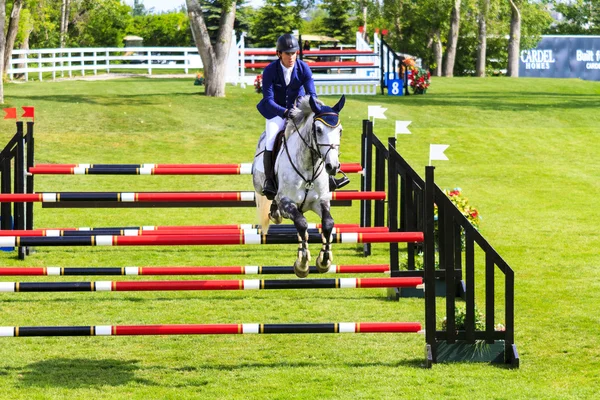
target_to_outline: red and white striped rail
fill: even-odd
[[[215,234],[144,236],[113,236],[107,235],[85,236],[40,237],[16,236],[0,237],[0,247],[41,246],[155,246],[192,245],[236,245],[281,244],[298,244],[297,233],[265,235],[257,234],[237,234]],[[331,243],[374,243],[423,242],[425,235],[421,232],[377,232],[375,233],[343,233],[332,235]],[[318,234],[309,234],[308,242],[322,244],[322,236]]]
[[[0,237],[14,236],[25,237],[33,237],[92,236],[105,235],[128,236],[152,236],[175,235],[206,235],[237,234],[245,235],[254,234],[261,234],[263,230],[253,228],[247,229],[233,228],[195,229],[167,229],[155,230],[133,229],[109,229],[95,230],[44,229],[22,230],[0,230]],[[386,227],[353,227],[349,228],[339,227],[333,227],[331,234],[344,233],[384,233],[390,230]],[[287,234],[296,232],[295,227],[294,230],[289,229],[283,230],[273,229],[269,234]],[[322,228],[308,229],[309,234],[318,234],[322,233]]]
[[[93,292],[108,291],[112,292],[133,291],[193,291],[268,290],[291,289],[346,289],[381,288],[423,288],[423,279],[419,277],[401,277],[399,278],[347,278],[325,279],[286,279],[264,280],[253,279],[249,280],[195,280],[173,281],[105,281],[83,282],[0,282],[0,292]]]
[[[310,334],[343,333],[416,333],[422,332],[421,324],[416,322],[339,322],[341,323],[297,324],[198,324],[176,325],[132,325],[114,326],[108,325],[86,326],[37,326],[27,327],[5,326],[0,327],[0,337],[62,336],[120,336],[143,335],[203,335],[234,334]]]
[[[0,276],[92,276],[96,275],[113,276],[153,276],[176,275],[255,275],[278,274],[294,274],[293,266],[219,266],[207,267],[199,266],[179,267],[163,266],[165,267],[137,266],[128,267],[0,267]],[[370,265],[331,265],[326,273],[331,274],[362,273],[389,273],[390,269],[388,264],[374,264]],[[318,273],[317,267],[310,267],[310,273]]]
[[[56,175],[170,175],[248,175],[252,174],[252,163],[242,163],[240,164],[38,164],[34,167],[29,168],[29,173],[37,175],[47,174]],[[341,171],[345,173],[361,173],[363,169],[359,163],[341,163]]]
[[[46,203],[90,201],[91,202],[216,202],[228,202],[255,201],[255,192],[61,192],[53,193],[21,194],[0,194],[0,202],[39,202]],[[336,191],[331,193],[331,200],[385,200],[387,194],[382,191],[363,192],[347,191]]]

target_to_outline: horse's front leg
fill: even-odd
[[[308,276],[309,272],[310,253],[307,246],[308,240],[308,225],[306,219],[293,201],[286,197],[282,197],[279,202],[279,210],[284,217],[292,220],[298,233],[298,254],[297,259],[294,264],[294,270],[296,275],[301,278]]]
[[[334,221],[330,212],[330,202],[323,200],[319,203],[322,226],[322,242],[323,240],[322,248],[317,259],[316,265],[319,272],[324,273],[328,272],[331,266],[333,259],[333,255],[331,249],[331,236],[334,225]]]

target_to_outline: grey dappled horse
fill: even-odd
[[[345,103],[344,95],[335,106],[329,107],[309,96],[305,96],[299,100],[298,106],[290,111],[291,116],[286,125],[283,143],[275,163],[275,172],[278,184],[278,191],[273,202],[262,196],[264,177],[262,156],[265,145],[265,132],[260,136],[256,151],[253,166],[253,182],[256,193],[256,199],[259,222],[264,232],[268,232],[269,221],[279,224],[285,218],[292,220],[298,232],[299,242],[298,257],[294,264],[295,273],[299,277],[306,277],[309,272],[310,253],[307,246],[308,237],[307,222],[303,214],[307,211],[311,210],[321,217],[322,225],[323,245],[316,262],[319,272],[327,272],[333,259],[330,242],[334,221],[330,213],[330,205],[331,195],[329,187],[329,177],[337,174],[340,168],[339,149],[342,127],[339,120],[339,114]]]

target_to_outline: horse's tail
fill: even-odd
[[[257,193],[256,195],[257,213],[257,219],[260,226],[264,235],[268,233],[270,221],[269,216],[272,200],[269,200],[264,196]]]

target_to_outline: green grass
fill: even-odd
[[[426,96],[394,97],[350,97],[342,114],[344,129],[342,162],[359,161],[361,120],[366,117],[367,105],[387,106],[387,120],[376,120],[375,132],[382,140],[394,134],[394,120],[412,120],[411,135],[399,135],[397,149],[423,175],[430,143],[449,144],[449,162],[435,161],[438,186],[446,188],[460,187],[483,217],[480,230],[516,272],[516,341],[521,357],[521,369],[509,370],[482,364],[446,364],[423,370],[424,337],[416,335],[346,335],[64,338],[2,338],[0,372],[1,398],[277,398],[467,398],[591,398],[598,393],[600,304],[600,213],[596,205],[600,189],[599,127],[600,83],[573,80],[436,78]],[[6,85],[7,106],[36,106],[36,160],[40,163],[145,163],[250,162],[263,120],[254,107],[259,98],[250,88],[228,87],[226,99],[205,98],[191,79],[179,80],[138,78],[112,81],[42,82]],[[0,325],[72,325],[194,323],[374,321],[423,321],[423,300],[385,301],[385,290],[317,291],[2,294],[0,298]],[[12,253],[0,253],[3,265],[72,266],[183,265],[288,265],[294,257],[294,246],[245,247],[69,248],[40,248],[23,263]],[[135,209],[49,210],[37,205],[36,227],[253,223],[253,209]],[[37,176],[36,191],[250,190],[249,177],[159,177]],[[338,245],[335,252],[336,264],[387,262],[385,245],[374,246],[374,255],[365,261],[355,246]],[[358,208],[333,210],[337,222],[358,222]],[[5,142],[15,131],[11,121],[1,122]],[[11,280],[48,280],[52,278],[20,278]],[[355,177],[351,188],[359,188]],[[84,277],[67,280],[93,280]]]

